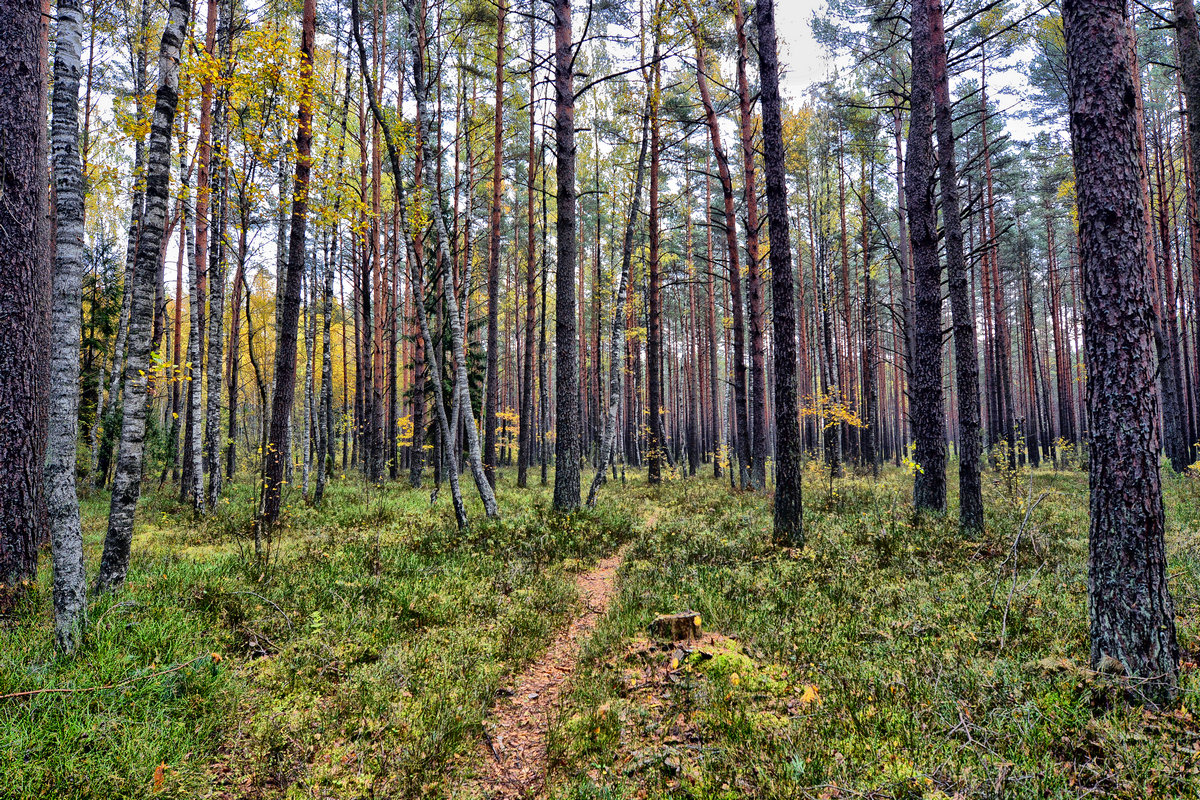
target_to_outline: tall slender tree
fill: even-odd
[[[261,525],[275,526],[281,513],[285,466],[288,455],[289,424],[295,397],[297,347],[302,277],[305,268],[309,181],[311,173],[313,73],[315,42],[315,0],[304,0],[302,13],[300,78],[301,86],[297,124],[295,169],[292,184],[292,210],[286,273],[280,277],[284,292],[280,301],[278,337],[275,362],[275,387],[272,402],[268,446],[264,454],[264,471]]]
[[[937,160],[950,299],[953,320],[957,398],[960,516],[960,527],[964,532],[973,533],[983,530],[983,505],[980,472],[981,447],[977,341],[968,282],[955,150],[955,143],[942,0],[928,0],[930,20],[929,29],[931,54],[933,61],[933,89],[938,150]]]
[[[171,140],[179,96],[178,77],[180,52],[190,11],[190,0],[171,0],[159,50],[159,80],[147,149],[146,205],[134,268],[129,278],[133,283],[129,320],[128,355],[125,368],[125,387],[121,434],[113,485],[108,526],[96,586],[99,591],[114,591],[123,584],[128,570],[135,512],[141,490],[147,410],[147,387],[157,267],[165,224],[169,192]]]
[[[802,466],[803,444],[800,433],[796,367],[797,363],[795,298],[788,213],[788,197],[786,177],[786,156],[783,137],[774,0],[758,0],[755,10],[758,35],[764,161],[769,225],[772,298],[774,393],[776,472],[774,507],[774,536],[777,541],[794,546],[803,545]]]
[[[483,459],[484,469],[489,481],[494,488],[497,460],[496,443],[499,396],[499,298],[501,243],[501,202],[503,190],[504,82],[506,0],[499,0],[497,7],[497,27],[495,53],[495,95],[493,141],[493,159],[490,218],[488,275],[487,358]]]
[[[915,292],[913,361],[910,365],[910,417],[915,445],[915,459],[918,467],[914,477],[914,503],[919,510],[944,511],[946,507],[945,467],[946,453],[942,376],[942,321],[941,265],[938,255],[938,243],[932,138],[935,79],[931,9],[930,0],[916,0],[911,9],[912,69],[910,102],[911,106],[905,178]]]
[[[580,506],[580,462],[582,437],[579,392],[579,358],[577,329],[575,285],[578,241],[577,233],[574,66],[575,56],[573,44],[571,0],[553,0],[555,56],[554,61],[555,125],[557,194],[556,245],[557,249],[555,313],[556,317],[555,466],[554,507],[561,511],[572,511]]]
[[[55,245],[50,388],[50,413],[45,472],[47,509],[49,514],[54,577],[55,639],[61,649],[69,653],[79,645],[87,620],[87,610],[82,530],[76,486],[82,293],[85,268],[84,183],[79,146],[78,104],[82,71],[81,48],[82,11],[80,0],[58,0],[52,103],[52,151],[55,193]]]

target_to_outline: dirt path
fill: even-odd
[[[577,576],[576,583],[584,609],[581,615],[572,620],[568,628],[557,635],[543,655],[516,677],[511,687],[512,695],[498,703],[485,723],[485,740],[481,748],[481,773],[475,786],[484,797],[505,799],[537,797],[544,788],[547,760],[547,737],[551,710],[557,708],[576,666],[580,644],[605,614],[614,598],[616,573],[623,556],[623,550],[599,562],[592,570]]]

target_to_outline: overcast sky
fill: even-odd
[[[821,0],[776,0],[775,9],[780,52],[780,63],[785,72],[782,89],[786,101],[798,101],[803,93],[809,86],[825,77],[829,62],[827,53],[817,45],[812,36],[811,22],[814,12],[819,11],[824,4]]]

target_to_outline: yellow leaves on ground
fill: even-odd
[[[804,686],[803,692],[800,698],[800,703],[804,705],[814,704],[821,705],[822,701],[819,695],[817,685],[808,684]]]

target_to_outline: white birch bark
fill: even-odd
[[[58,0],[53,82],[51,141],[56,202],[55,260],[53,286],[50,408],[45,470],[46,504],[49,518],[53,567],[53,592],[56,645],[65,652],[73,652],[80,642],[87,619],[84,558],[80,512],[76,488],[82,288],[84,269],[84,187],[79,145],[78,105],[81,74],[81,0]]]
[[[124,582],[128,569],[135,511],[141,488],[147,408],[146,399],[157,267],[169,196],[169,171],[172,133],[178,100],[178,79],[180,51],[190,10],[190,0],[171,0],[159,52],[159,81],[149,141],[146,204],[132,278],[132,291],[122,427],[111,500],[109,522],[96,588],[101,591],[115,590]]]

